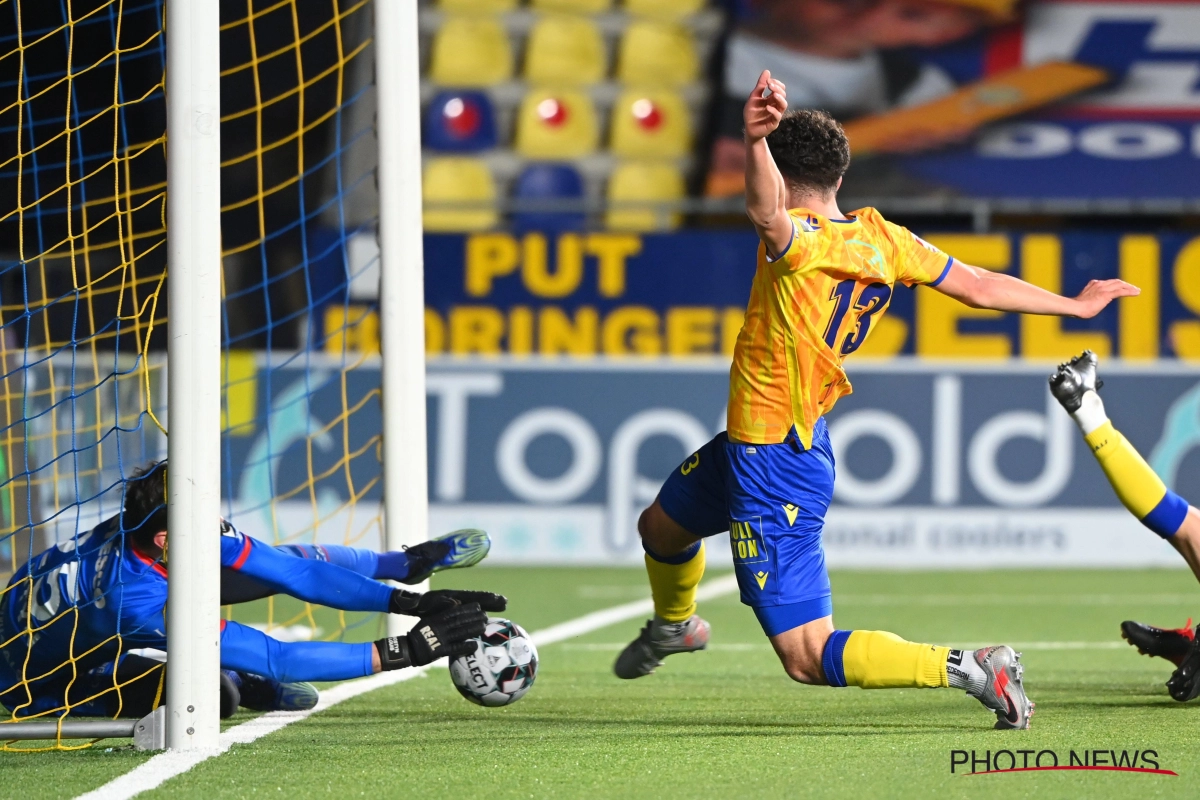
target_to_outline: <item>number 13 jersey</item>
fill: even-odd
[[[803,447],[810,448],[815,422],[853,389],[842,366],[845,357],[859,348],[890,303],[895,283],[938,285],[949,272],[954,260],[899,225],[886,221],[874,208],[863,208],[844,220],[831,220],[802,208],[789,211],[794,230],[788,249],[772,260],[761,243],[745,321],[736,342],[731,371],[727,427],[730,437],[749,443],[767,444],[783,442],[794,427]]]

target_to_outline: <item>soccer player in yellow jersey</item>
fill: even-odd
[[[870,688],[949,687],[964,689],[997,715],[996,728],[1027,728],[1033,708],[1022,687],[1020,657],[1005,645],[970,652],[910,642],[887,632],[835,630],[820,531],[833,493],[834,463],[824,416],[851,389],[842,361],[861,346],[890,301],[896,283],[930,286],[971,306],[1014,312],[1092,317],[1117,298],[1139,291],[1122,281],[1091,282],[1077,298],[1064,298],[1006,275],[963,265],[867,207],[846,216],[838,207],[836,193],[851,156],[842,127],[822,111],[787,112],[785,86],[764,71],[744,108],[747,212],[761,240],[744,326],[738,337],[731,370],[727,429],[675,469],[639,522],[656,614],[613,665],[618,678],[636,678],[652,673],[666,655],[705,648],[709,625],[696,615],[695,591],[704,571],[703,538],[729,530],[742,601],[753,609],[789,676],[802,683]]]
[[[1149,529],[1169,542],[1182,556],[1196,577],[1200,580],[1200,510],[1168,488],[1127,439],[1112,425],[1099,394],[1103,384],[1097,377],[1098,359],[1090,350],[1060,366],[1050,379],[1051,392],[1078,425],[1086,441],[1122,503]],[[1177,668],[1166,684],[1171,696],[1178,701],[1188,701],[1200,695],[1200,641],[1190,621],[1181,629],[1163,629],[1133,621],[1124,621],[1121,626],[1123,637],[1144,654],[1162,657],[1173,662]]]

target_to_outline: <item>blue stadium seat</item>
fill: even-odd
[[[566,164],[545,163],[528,166],[517,180],[513,194],[517,200],[551,201],[557,199],[583,200],[585,193],[583,179],[577,170]],[[553,210],[519,211],[515,214],[513,222],[515,228],[521,231],[548,231],[583,230],[586,215],[581,211],[554,211]]]
[[[497,144],[497,133],[493,106],[485,93],[472,91],[440,92],[430,104],[427,114],[425,129],[425,145],[432,150],[451,152],[474,152],[494,148]]]

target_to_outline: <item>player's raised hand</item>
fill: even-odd
[[[772,78],[769,70],[763,70],[756,85],[744,107],[743,117],[747,141],[753,141],[764,138],[776,129],[787,109],[786,88],[782,82]]]
[[[1114,300],[1124,297],[1132,297],[1140,294],[1139,288],[1122,280],[1116,279],[1108,280],[1093,280],[1088,283],[1083,290],[1075,299],[1078,309],[1073,315],[1085,319],[1094,317],[1110,304]]]
[[[436,590],[421,594],[397,589],[393,591],[389,604],[389,613],[423,617],[432,614],[437,614],[456,607],[473,604],[477,605],[484,611],[505,611],[508,602],[504,596],[488,592],[456,590]]]

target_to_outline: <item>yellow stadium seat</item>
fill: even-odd
[[[442,11],[476,13],[474,12],[496,13],[514,10],[518,4],[517,0],[438,0],[438,6]]]
[[[460,87],[478,87],[494,85],[510,78],[513,72],[513,58],[511,46],[505,29],[497,19],[485,16],[453,16],[446,19],[434,36],[429,74],[435,85]]]
[[[625,0],[624,5],[626,11],[633,15],[670,20],[679,20],[697,12],[707,5],[707,0]]]
[[[685,195],[685,184],[682,174],[676,166],[670,163],[640,162],[624,162],[613,172],[608,185],[607,197],[611,203],[658,202],[669,202],[681,200]],[[647,232],[674,229],[680,225],[681,213],[650,207],[642,208],[634,207],[624,208],[616,207],[606,213],[606,224],[609,229]]]
[[[495,227],[499,218],[494,206],[497,195],[496,185],[487,164],[479,159],[460,157],[447,157],[430,160],[424,167],[422,184],[423,198],[426,205],[423,215],[424,228],[428,231],[474,231]],[[471,206],[462,208],[442,207],[459,202]]]
[[[531,30],[526,46],[525,76],[528,81],[542,85],[588,85],[602,80],[606,74],[606,49],[602,34],[593,22],[585,17],[560,15],[554,15],[541,18]]]
[[[549,160],[587,156],[595,151],[599,141],[599,130],[595,109],[589,96],[579,91],[542,89],[528,91],[518,111],[515,142],[515,148],[520,155],[530,159]]]
[[[675,92],[660,90],[640,91],[627,89],[618,98],[613,107],[611,148],[616,156],[635,158],[676,158],[684,156],[690,151],[692,142],[690,113],[686,102]]]
[[[576,13],[598,13],[610,10],[613,0],[532,0],[531,4],[534,9],[542,11],[560,11]]]
[[[692,39],[687,30],[678,25],[648,20],[638,20],[629,24],[621,41],[619,49],[617,76],[623,83],[641,86],[657,86],[678,87],[695,81],[699,74],[699,62]]]

